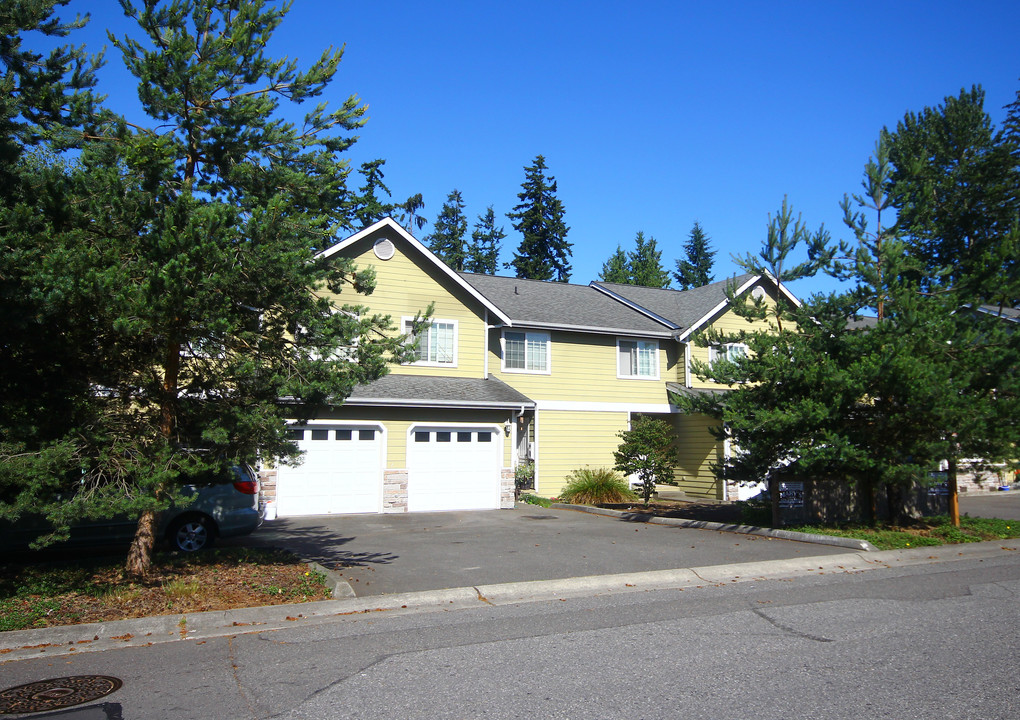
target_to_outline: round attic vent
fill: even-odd
[[[754,299],[759,300],[763,299],[765,296],[765,290],[761,286],[757,286],[751,291],[751,295]]]
[[[392,241],[387,238],[381,238],[375,242],[373,247],[374,253],[380,260],[389,260],[395,255],[395,247]]]

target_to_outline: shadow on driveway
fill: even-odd
[[[267,523],[252,535],[229,543],[286,548],[336,571],[350,583],[358,596],[429,590],[489,584],[692,567],[846,553],[846,549],[708,530],[652,525],[561,509],[525,506],[510,510],[378,515],[341,515],[278,519]]]

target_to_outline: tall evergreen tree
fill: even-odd
[[[484,215],[479,216],[472,233],[472,240],[467,249],[467,258],[464,270],[474,273],[494,275],[498,267],[498,258],[501,246],[501,242],[506,236],[502,226],[496,228],[493,208],[490,204]]]
[[[716,252],[710,248],[709,240],[697,220],[693,226],[688,240],[684,245],[685,259],[676,259],[676,270],[673,274],[681,291],[709,284],[714,280],[712,269]]]
[[[51,495],[73,474],[77,445],[72,429],[95,421],[88,402],[93,392],[90,377],[103,362],[90,319],[102,316],[102,301],[113,288],[104,287],[82,262],[66,258],[63,248],[75,240],[67,219],[80,200],[69,193],[68,175],[77,168],[73,161],[59,159],[64,150],[78,149],[86,136],[95,135],[98,116],[94,84],[101,57],[89,57],[82,48],[63,44],[43,53],[30,46],[34,36],[54,44],[86,24],[83,18],[63,22],[55,13],[67,0],[40,0],[36,2],[0,3],[0,185],[0,309],[4,320],[0,346],[0,510],[0,517],[11,519],[37,508],[33,495]],[[80,308],[91,308],[91,314],[81,314]]]
[[[888,190],[899,216],[899,225],[912,255],[923,263],[923,274],[917,278],[923,289],[946,288],[966,281],[969,294],[981,295],[990,301],[1006,299],[1001,292],[1001,277],[1016,278],[1020,272],[1020,249],[1009,233],[1020,217],[1020,166],[1006,135],[995,129],[983,107],[984,91],[978,86],[945,99],[942,105],[906,115],[894,131],[884,130],[892,168]]]
[[[342,154],[363,122],[364,108],[353,95],[329,113],[325,105],[310,107],[299,126],[280,117],[280,105],[321,97],[338,69],[342,52],[329,48],[307,69],[266,57],[264,48],[286,13],[257,0],[147,0],[140,8],[124,0],[124,10],[137,24],[139,35],[112,40],[138,82],[142,110],[160,129],[147,130],[144,122],[109,122],[82,151],[79,159],[37,203],[44,208],[60,201],[61,243],[35,232],[27,240],[48,251],[32,280],[39,298],[73,297],[77,288],[90,287],[92,304],[81,302],[69,308],[74,321],[88,328],[99,360],[89,366],[88,386],[104,390],[81,398],[87,418],[65,434],[65,454],[77,472],[68,479],[78,491],[75,504],[54,505],[46,487],[18,481],[17,459],[0,458],[0,480],[13,482],[3,496],[20,508],[30,504],[59,525],[75,514],[99,516],[125,512],[140,518],[128,559],[128,572],[144,576],[151,558],[157,512],[176,498],[181,481],[230,464],[293,456],[298,450],[288,438],[285,418],[313,414],[347,396],[355,384],[381,376],[391,358],[404,358],[407,351],[385,319],[369,315],[359,306],[342,304],[337,294],[349,288],[371,292],[373,275],[343,260],[317,258],[338,229],[356,225],[361,202],[346,188],[348,169]],[[279,398],[293,398],[299,402],[284,408]]]
[[[420,193],[411,196],[402,202],[396,204],[377,195],[381,191],[388,198],[391,194],[390,189],[383,181],[384,175],[382,168],[386,161],[382,159],[363,162],[358,171],[364,179],[358,195],[354,196],[351,202],[353,206],[353,226],[344,229],[360,229],[369,226],[386,217],[392,217],[409,232],[423,228],[428,221],[418,213],[424,206],[424,200]]]
[[[467,249],[465,245],[465,238],[467,231],[467,219],[464,213],[464,203],[460,192],[454,188],[448,196],[435,222],[434,232],[426,238],[429,249],[453,269],[457,271],[465,271],[467,258]]]
[[[563,223],[564,209],[561,201],[556,197],[557,183],[552,176],[546,176],[545,158],[538,154],[533,165],[525,168],[526,177],[518,194],[519,202],[507,216],[513,223],[513,227],[523,236],[512,261],[506,265],[515,269],[518,278],[569,282],[571,266],[568,258],[572,255],[572,244],[565,240],[570,228]]]
[[[600,281],[622,284],[631,284],[633,276],[627,254],[619,244],[616,250],[612,256],[604,263],[599,276]]]
[[[635,240],[635,250],[629,253],[629,262],[632,278],[632,284],[649,287],[662,288],[668,287],[670,283],[670,274],[662,267],[661,258],[661,252],[657,247],[657,241],[652,237],[646,239],[642,231],[638,231]]]

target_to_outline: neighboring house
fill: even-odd
[[[722,460],[727,450],[708,430],[715,420],[681,414],[670,402],[670,392],[703,392],[724,389],[691,376],[690,360],[743,352],[741,347],[698,348],[692,341],[693,334],[708,327],[747,327],[729,308],[725,290],[732,281],[740,291],[775,299],[776,285],[766,277],[748,275],[683,292],[595,282],[577,285],[454,272],[395,222],[385,219],[326,250],[323,257],[339,255],[375,269],[378,286],[373,294],[341,301],[366,305],[372,312],[391,316],[400,333],[408,333],[415,315],[434,305],[430,326],[413,339],[419,349],[419,361],[391,367],[390,375],[357,389],[330,413],[293,430],[305,454],[303,464],[263,472],[264,484],[280,515],[499,508],[514,505],[514,469],[522,462],[534,461],[536,493],[552,497],[560,492],[570,471],[586,466],[612,466],[619,436],[637,414],[668,419],[676,429],[681,460],[676,475],[682,489],[692,496],[722,498],[733,495],[712,473],[711,465]]]

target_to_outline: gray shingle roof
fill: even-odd
[[[668,326],[649,317],[606,295],[590,286],[462,273],[461,277],[509,316],[515,325],[599,331],[603,332],[667,337],[671,334]]]
[[[346,401],[347,405],[398,405],[466,407],[534,407],[534,401],[491,375],[486,379],[390,374],[366,385],[357,386]]]
[[[683,291],[601,282],[592,283],[649,311],[673,324],[677,330],[685,331],[700,320],[726,299],[725,289],[730,282],[740,286],[752,279],[755,275],[745,274],[701,287]]]

